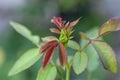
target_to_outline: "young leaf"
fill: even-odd
[[[68,28],[72,30],[75,25],[79,22],[80,18],[78,18],[78,19],[74,21],[69,24]]]
[[[67,59],[68,59],[67,62],[68,65],[71,65],[73,58],[72,56],[68,56]],[[56,64],[59,66],[61,66],[59,59],[57,57]]]
[[[13,28],[14,29],[20,34],[29,40],[33,43],[38,46],[39,44],[39,36],[33,35],[31,34],[30,30],[25,27],[25,26],[15,22],[10,22],[10,24]]]
[[[59,29],[54,28],[50,28],[50,31],[57,34],[61,34],[60,33]]]
[[[68,47],[69,47],[75,50],[79,50],[80,48],[79,44],[72,40],[69,40],[68,43]]]
[[[49,50],[47,50],[45,55],[44,56],[42,64],[42,66],[45,70],[45,68],[49,63],[53,57],[55,48],[56,48],[56,45],[51,45],[53,46],[49,46],[51,47],[47,49]]]
[[[118,69],[118,67],[116,57],[114,52],[112,48],[106,43],[102,41],[94,41],[94,43],[93,43],[95,48],[98,53],[101,60],[103,64],[104,68],[114,73],[116,73]]]
[[[37,75],[37,76],[36,80],[55,80],[57,73],[56,67],[50,64],[46,67],[45,72],[41,67],[40,69]]]
[[[40,53],[39,55],[39,48],[33,48],[35,49],[31,49],[24,53],[20,58],[20,59],[17,60],[17,61],[10,71],[8,75],[11,76],[16,74],[20,72],[25,70],[30,67],[36,62],[40,59],[41,55]]]
[[[67,62],[67,52],[63,44],[61,43],[59,43],[58,48],[58,52],[60,63],[63,67],[65,67]]]
[[[83,72],[87,66],[88,60],[88,55],[87,57],[86,53],[82,52],[78,52],[80,51],[76,52],[76,53],[73,60],[73,64],[72,67],[73,65],[73,69],[77,75],[78,74],[79,74]]]
[[[59,40],[55,37],[53,36],[49,36],[41,38],[43,40],[41,41],[47,42],[57,40],[55,41]]]
[[[101,36],[109,33],[110,32],[116,31],[120,30],[120,18],[118,17],[119,18],[116,17],[114,18],[113,18],[109,20],[105,23],[103,24],[99,30],[99,36]]]

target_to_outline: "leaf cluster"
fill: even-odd
[[[74,71],[77,74],[79,74],[83,72],[86,68],[91,71],[95,70],[96,69],[98,65],[98,61],[100,60],[104,67],[106,69],[114,73],[117,73],[118,66],[117,61],[115,54],[115,53],[111,47],[107,43],[102,40],[102,36],[103,36],[111,32],[117,31],[120,30],[120,18],[112,18],[102,25],[98,31],[94,30],[95,31],[90,31],[91,33],[95,32],[95,37],[94,38],[90,38],[94,36],[94,35],[90,36],[89,33],[87,33],[79,32],[81,39],[81,40],[80,44],[72,40],[69,40],[68,43],[68,47],[71,48],[76,51],[74,55],[75,56],[69,57],[68,55],[68,61],[67,66],[70,70],[72,66]],[[37,46],[37,48],[34,48],[27,51],[17,60],[15,64],[12,68],[9,73],[9,77],[10,76],[14,75],[20,72],[25,70],[30,67],[41,58],[42,54],[39,54],[39,50],[41,46],[40,44],[42,43],[40,40],[39,36],[35,35],[32,35],[32,34],[29,29],[28,29],[24,26],[18,23],[14,22],[10,22],[10,24],[14,30],[15,30],[20,34]],[[51,64],[48,65],[44,71],[41,67],[40,70],[39,69],[38,74],[36,80],[55,80],[57,74],[59,74],[61,77],[61,71],[59,71],[59,65],[55,63],[52,60]],[[47,40],[43,38],[42,38],[42,40]],[[53,39],[52,37],[51,39]],[[62,78],[63,80],[63,77]]]

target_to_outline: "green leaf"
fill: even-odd
[[[17,60],[17,61],[10,71],[8,75],[11,76],[16,74],[20,72],[25,70],[30,67],[37,61],[40,59],[41,55],[40,53],[39,55],[39,48],[33,48],[35,49],[31,49],[24,53],[20,58],[20,59]]]
[[[88,55],[87,57],[86,53],[82,52],[78,52],[80,51],[76,52],[76,53],[73,60],[73,64],[72,67],[73,65],[73,69],[77,75],[78,74],[79,74],[83,72],[87,66],[88,60]]]
[[[80,48],[79,44],[72,40],[69,40],[68,43],[68,47],[69,47],[75,50],[79,50]]]
[[[44,71],[41,67],[40,69],[37,76],[36,80],[55,80],[57,73],[56,67],[53,65],[49,64],[45,69]]]
[[[98,37],[98,29],[99,28],[95,27],[91,29],[86,32],[86,35],[91,39],[96,39],[94,38]]]
[[[111,32],[120,30],[120,18],[114,17],[116,18],[113,18],[109,20],[105,23],[103,24],[99,30],[99,36],[101,36],[107,34]]]
[[[81,47],[84,47],[87,43],[88,45],[89,40],[90,39],[94,39],[98,37],[98,28],[96,27],[94,28],[93,28],[87,31],[86,34],[87,35],[83,34],[83,35],[89,38],[89,39],[81,39]]]
[[[103,64],[104,68],[114,73],[116,73],[118,70],[118,66],[115,54],[112,48],[106,43],[102,41],[94,41],[94,43],[93,43],[95,48],[98,53],[101,60]]]
[[[88,56],[89,60],[88,59],[88,64],[87,69],[91,72],[95,70],[96,70],[99,65],[99,58],[96,51],[92,45],[90,44],[85,50],[85,51]]]
[[[36,45],[39,46],[39,36],[35,35],[32,35],[32,34],[29,29],[28,30],[25,26],[15,22],[10,22],[10,24],[13,28],[14,29],[20,34],[29,40]]]
[[[92,45],[90,43],[89,46],[87,46],[84,50],[85,52],[88,56],[89,60],[88,61],[87,70],[91,72],[95,70],[96,70],[96,69],[99,65],[99,58],[96,51]],[[93,39],[97,37],[98,35],[97,36],[98,30],[97,28],[94,28],[90,30],[86,33],[91,39],[92,36]],[[82,47],[86,45],[87,43],[88,45],[89,40],[83,39],[81,41],[81,45]]]

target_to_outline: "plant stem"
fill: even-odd
[[[66,79],[64,80],[70,80],[70,69],[68,63],[66,66]]]
[[[58,68],[57,67],[57,71],[61,79],[62,80],[64,80],[64,78]]]
[[[81,51],[82,51],[86,48],[87,48],[90,43],[90,41],[80,50]]]

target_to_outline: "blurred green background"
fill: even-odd
[[[56,35],[51,33],[50,34],[49,27],[54,27],[54,26],[50,21],[53,16],[59,16],[63,18],[64,20],[71,21],[75,20],[80,17],[82,17],[80,21],[75,28],[76,30],[74,34],[73,34],[76,38],[73,39],[77,41],[78,41],[79,37],[78,33],[79,31],[86,32],[91,29],[96,27],[97,28],[98,28],[105,22],[112,17],[120,15],[120,8],[119,10],[120,4],[119,6],[120,2],[119,0],[0,0],[0,80],[35,80],[39,67],[40,69],[41,62],[42,61],[40,61],[33,66],[23,72],[11,77],[8,77],[8,73],[11,68],[15,62],[22,54],[22,53],[31,48],[35,47],[32,43],[23,37],[13,30],[11,26],[9,24],[10,21],[15,21],[24,25],[28,27],[33,33],[38,35],[42,37],[50,35]],[[112,73],[105,70],[103,68],[100,64],[97,69],[91,72],[84,71],[83,73],[79,75],[75,75],[73,71],[72,70],[71,76],[71,80],[120,80],[120,72],[119,70],[117,74],[112,74]],[[118,63],[120,63],[120,53],[119,55],[120,49],[120,39],[119,34],[120,36],[120,31],[113,33],[106,36],[104,36],[104,40],[107,42],[112,46],[116,53],[118,59]]]

